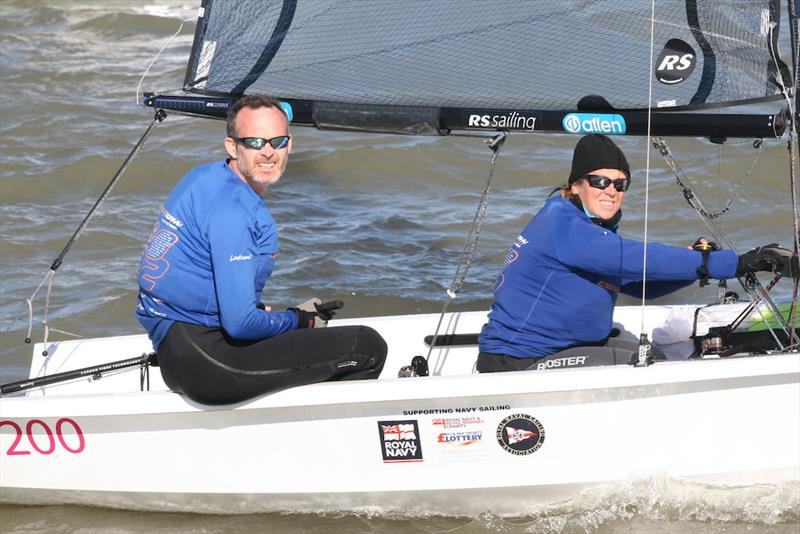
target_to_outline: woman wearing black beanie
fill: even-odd
[[[478,372],[488,372],[543,368],[539,362],[546,357],[571,358],[581,366],[593,358],[613,363],[630,360],[638,350],[638,342],[612,338],[612,316],[618,293],[642,296],[644,243],[617,236],[623,200],[630,183],[630,167],[624,154],[611,139],[603,135],[594,134],[582,137],[575,147],[570,175],[567,181],[532,219],[510,248],[494,289],[495,299],[479,340]],[[673,292],[701,278],[729,279],[749,271],[771,271],[786,268],[773,249],[762,247],[739,257],[730,249],[704,253],[687,248],[648,243],[646,297],[653,298]]]

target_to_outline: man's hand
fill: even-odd
[[[326,327],[329,320],[335,315],[335,311],[343,307],[344,303],[340,300],[334,300],[322,303],[320,299],[316,298],[312,298],[295,307],[288,308],[296,313],[298,317],[298,328],[319,328]]]
[[[341,309],[344,305],[343,301],[339,300],[333,300],[322,303],[319,303],[314,305],[319,317],[328,322],[335,314],[336,310]]]
[[[321,328],[327,326],[327,320],[319,315],[316,305],[323,303],[319,298],[312,298],[294,307],[287,308],[296,313],[298,318],[298,329],[307,328]]]
[[[318,298],[312,298],[300,304],[295,306],[295,308],[305,311],[313,313],[317,313],[316,305],[323,302]]]

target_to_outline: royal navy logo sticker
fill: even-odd
[[[378,421],[381,449],[384,463],[415,462],[423,461],[419,429],[417,420],[405,420],[401,421]]]
[[[500,422],[497,428],[496,435],[498,442],[502,448],[511,454],[518,455],[528,455],[538,450],[544,442],[545,436],[545,431],[543,425],[536,419],[526,414],[515,414],[507,417]]]

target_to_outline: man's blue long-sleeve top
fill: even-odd
[[[532,219],[516,240],[509,251],[495,287],[495,299],[479,342],[481,352],[522,357],[538,357],[548,355],[571,346],[602,341],[611,331],[614,306],[619,292],[641,297],[643,271],[644,243],[623,238],[612,231],[595,224],[587,215],[568,200],[559,196],[550,199]],[[656,298],[686,286],[698,278],[698,269],[702,264],[702,253],[685,248],[649,243],[647,247],[646,298]],[[727,279],[735,276],[737,261],[735,253],[727,250],[709,253],[708,267],[711,278]]]
[[[271,312],[258,309],[262,290],[272,271],[277,253],[278,228],[262,200],[248,185],[235,174],[224,160],[196,167],[180,180],[167,199],[148,242],[138,271],[139,299],[136,312],[137,318],[147,331],[156,350],[174,322],[179,321],[211,327],[221,327],[232,338],[246,340],[264,339],[298,327],[296,315],[293,311]]]

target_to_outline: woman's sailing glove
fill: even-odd
[[[297,306],[288,308],[297,314],[298,322],[298,329],[305,328],[319,328],[326,327],[329,320],[335,315],[335,311],[343,307],[343,301],[336,300],[323,303],[317,298],[312,298]]]
[[[746,253],[739,256],[736,276],[741,276],[747,273],[760,271],[771,272],[784,276],[797,278],[800,274],[800,269],[798,266],[798,256],[793,255],[791,251],[779,246],[776,242],[763,246],[754,248]]]

